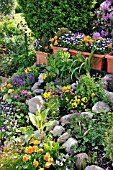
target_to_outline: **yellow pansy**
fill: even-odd
[[[13,93],[15,91],[13,89],[9,89],[8,92],[9,93]]]

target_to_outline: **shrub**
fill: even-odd
[[[67,28],[70,30],[77,32],[82,32],[87,33],[91,32],[92,24],[92,11],[94,11],[94,8],[95,0],[72,0],[74,1],[66,0],[60,0],[62,1],[56,0],[50,0],[52,1],[44,0],[40,1],[36,0],[27,0],[29,1],[22,0],[18,0],[19,5],[20,4],[26,20],[30,29],[33,31],[36,37],[36,38],[40,38],[43,36],[51,37],[53,36],[55,31],[62,27]]]
[[[8,15],[11,14],[12,10],[13,11],[15,4],[15,0],[2,0],[0,3],[0,14],[4,15]]]

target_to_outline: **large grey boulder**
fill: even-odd
[[[109,92],[108,90],[104,90],[105,93],[108,97],[111,103],[113,104],[113,92]]]
[[[34,113],[36,113],[37,105],[40,111],[41,111],[42,108],[44,104],[44,101],[41,95],[37,95],[39,96],[36,96],[32,98],[29,100],[28,99],[29,112]]]
[[[110,110],[110,108],[108,104],[104,102],[100,101],[98,102],[96,102],[92,108],[92,111],[96,113],[105,112],[111,111]]]
[[[83,170],[104,170],[104,169],[100,167],[95,165],[90,165],[92,166],[88,166]]]
[[[70,138],[61,146],[65,147],[66,152],[71,153],[69,154],[74,154],[74,150],[76,150],[78,145],[78,144],[77,140],[73,138]],[[73,149],[72,150],[72,148],[73,148]]]
[[[54,127],[53,132],[53,136],[56,137],[61,135],[65,130],[62,126],[58,126],[58,125]]]

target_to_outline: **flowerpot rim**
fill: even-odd
[[[82,51],[69,49],[69,52],[74,52],[75,50],[76,53],[80,53],[84,55],[90,55],[90,52],[86,52]],[[94,53],[93,56],[96,57],[101,58],[105,58],[105,54],[98,54]]]
[[[105,58],[109,59],[113,59],[113,55],[112,57],[110,54],[106,54],[108,55],[105,55]]]
[[[39,51],[34,51],[37,53],[48,55],[50,54],[50,53]]]

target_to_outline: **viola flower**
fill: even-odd
[[[83,97],[81,100],[85,103],[89,102],[88,101],[87,97]]]
[[[29,155],[25,154],[23,157],[23,162],[27,162],[30,157]]]
[[[95,94],[93,93],[92,92],[91,97],[94,98]]]
[[[41,153],[43,152],[43,149],[40,149],[36,152]]]
[[[45,164],[45,168],[50,168],[51,164],[51,163],[48,162]]]
[[[34,143],[36,145],[40,144],[40,141],[39,140],[35,140]]]
[[[34,167],[37,167],[39,165],[38,161],[34,161],[33,164]]]
[[[45,156],[44,155],[44,160],[47,161],[50,159],[50,153],[47,152]]]

